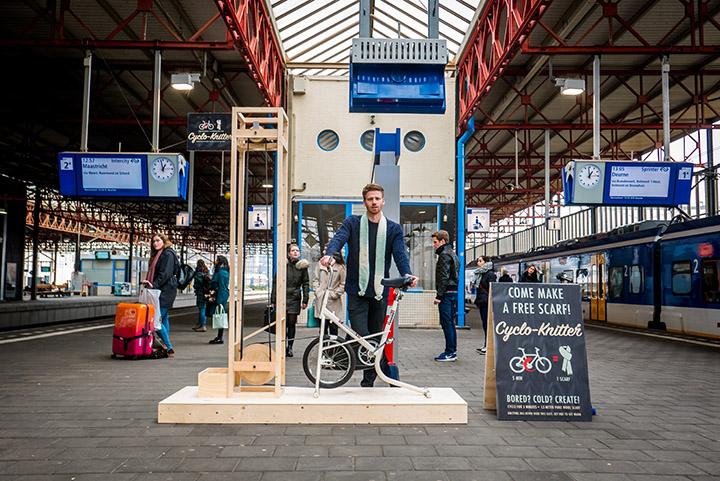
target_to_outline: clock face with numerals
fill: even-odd
[[[589,164],[582,167],[579,171],[577,177],[578,183],[582,186],[588,189],[596,187],[599,183],[601,176],[601,172],[597,165]]]
[[[153,162],[151,166],[151,173],[154,179],[160,182],[167,182],[172,179],[175,173],[175,167],[173,163],[169,158],[165,157],[157,157]]]

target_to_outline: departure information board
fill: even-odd
[[[60,188],[61,195],[81,197],[150,198],[178,200],[187,198],[188,166],[182,154],[146,153],[58,153]]]
[[[693,164],[676,162],[627,162],[578,160],[569,162],[563,169],[563,183],[566,205],[631,205],[654,206],[675,206],[689,203],[693,172]]]

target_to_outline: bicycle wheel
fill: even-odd
[[[522,357],[519,356],[512,358],[509,363],[509,366],[513,372],[518,373],[522,373],[525,369],[523,364],[524,360]]]
[[[537,371],[544,374],[550,371],[552,365],[549,359],[544,357],[538,357],[535,367],[536,367]]]
[[[354,373],[356,360],[353,350],[348,345],[344,345],[335,337],[326,337],[323,338],[323,352],[321,363],[320,387],[325,388],[334,388],[339,387],[347,383]],[[306,347],[303,357],[303,368],[306,375],[314,385],[316,381],[316,376],[315,372],[317,367],[319,339],[315,339]]]

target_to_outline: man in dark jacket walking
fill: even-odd
[[[457,337],[454,316],[456,309],[456,304],[459,273],[459,260],[449,243],[449,233],[443,229],[432,234],[433,243],[438,259],[436,265],[436,297],[434,301],[439,310],[440,324],[443,330],[445,339],[445,351],[436,357],[436,361],[444,362],[457,360]]]

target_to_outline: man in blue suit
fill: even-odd
[[[412,277],[412,287],[417,286],[417,277],[412,276],[405,248],[401,225],[387,219],[381,212],[385,203],[383,186],[370,183],[363,188],[363,203],[367,212],[363,215],[352,215],[345,219],[326,249],[326,255],[319,261],[326,267],[335,263],[331,255],[339,251],[347,244],[346,275],[345,290],[348,295],[347,307],[352,328],[361,336],[382,332],[389,289],[382,286],[380,281],[389,276],[392,258],[401,275]],[[365,369],[361,387],[372,387],[377,376],[375,369]],[[383,359],[383,372],[388,372],[387,360]]]

